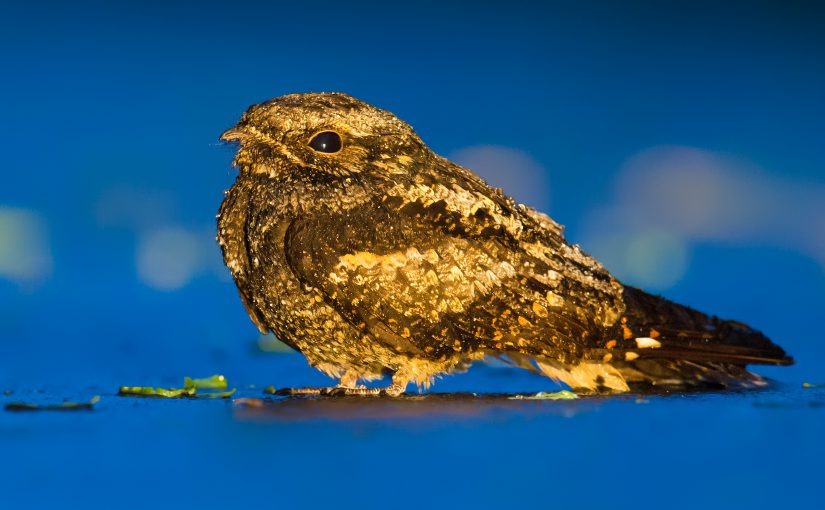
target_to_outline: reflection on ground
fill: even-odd
[[[397,398],[369,397],[281,397],[262,399],[236,399],[234,403],[234,416],[241,420],[310,421],[319,419],[330,420],[383,420],[488,418],[513,414],[547,414],[569,417],[588,411],[598,404],[600,398],[588,398],[569,401],[547,400],[523,400],[507,394],[442,393],[428,393],[419,395],[405,395]]]

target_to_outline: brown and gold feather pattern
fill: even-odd
[[[495,355],[581,389],[625,391],[634,383],[680,385],[758,383],[760,378],[744,370],[747,363],[790,364],[783,350],[745,325],[709,316],[621,284],[593,258],[565,240],[562,227],[547,216],[514,201],[467,170],[433,153],[409,126],[387,112],[340,93],[290,94],[254,106],[221,138],[240,142],[235,162],[240,174],[227,193],[218,216],[218,239],[247,311],[260,331],[270,331],[306,356],[310,363],[349,386],[391,372],[396,390],[411,382],[427,387],[437,375],[465,368],[471,361]]]

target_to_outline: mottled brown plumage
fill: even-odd
[[[236,182],[227,193],[218,217],[218,239],[245,306],[255,324],[305,354],[310,363],[331,376],[340,377],[342,392],[357,394],[374,394],[356,383],[393,373],[393,383],[385,393],[398,394],[411,382],[427,387],[437,375],[464,368],[475,359],[495,355],[517,366],[543,373],[578,389],[626,391],[630,384],[683,385],[758,383],[760,379],[743,368],[750,363],[785,364],[792,362],[778,346],[743,324],[720,320],[621,284],[594,259],[564,239],[562,227],[548,217],[514,201],[467,170],[433,153],[407,124],[386,112],[341,93],[291,94],[250,107],[237,125],[223,134],[221,139],[240,143],[234,163],[240,171]]]

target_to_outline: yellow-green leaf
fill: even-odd
[[[209,399],[218,398],[227,398],[233,394],[236,390],[224,391],[199,391],[202,390],[226,389],[228,385],[226,379],[223,375],[215,375],[205,378],[192,378],[188,376],[184,378],[184,388],[139,387],[141,386],[130,387],[124,386],[119,389],[118,395],[123,396],[155,397],[166,398],[205,398]]]
[[[215,375],[205,378],[198,378],[184,377],[184,388],[205,389],[212,389],[225,390],[228,386],[226,378],[222,375]]]

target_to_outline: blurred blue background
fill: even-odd
[[[784,2],[346,3],[199,2],[185,3],[9,3],[0,5],[0,138],[3,149],[0,210],[0,388],[22,395],[83,396],[90,392],[110,393],[121,384],[175,384],[184,375],[223,373],[237,386],[326,384],[297,354],[270,353],[243,310],[214,241],[214,218],[224,190],[233,183],[232,150],[216,139],[251,104],[290,92],[343,91],[393,112],[414,126],[426,143],[567,226],[568,237],[598,257],[621,279],[708,312],[750,323],[798,359],[794,368],[758,368],[796,394],[802,381],[825,382],[825,341],[821,326],[825,303],[825,16],[814,2]],[[613,402],[571,413],[492,411],[477,419],[345,422],[326,419],[264,425],[235,420],[222,402],[135,404],[85,416],[0,415],[0,440],[7,445],[0,486],[13,507],[55,506],[49,495],[91,492],[85,506],[135,491],[136,479],[170,502],[198,502],[202,507],[282,498],[287,507],[360,501],[362,505],[550,503],[623,506],[655,502],[681,508],[712,502],[744,507],[813,506],[814,475],[824,453],[822,400],[789,399],[781,391],[765,405],[748,399],[670,399],[647,407]],[[448,377],[436,390],[534,390],[544,382],[482,366],[468,375]],[[391,484],[413,484],[422,492],[400,502]],[[149,492],[125,503],[145,505]]]

